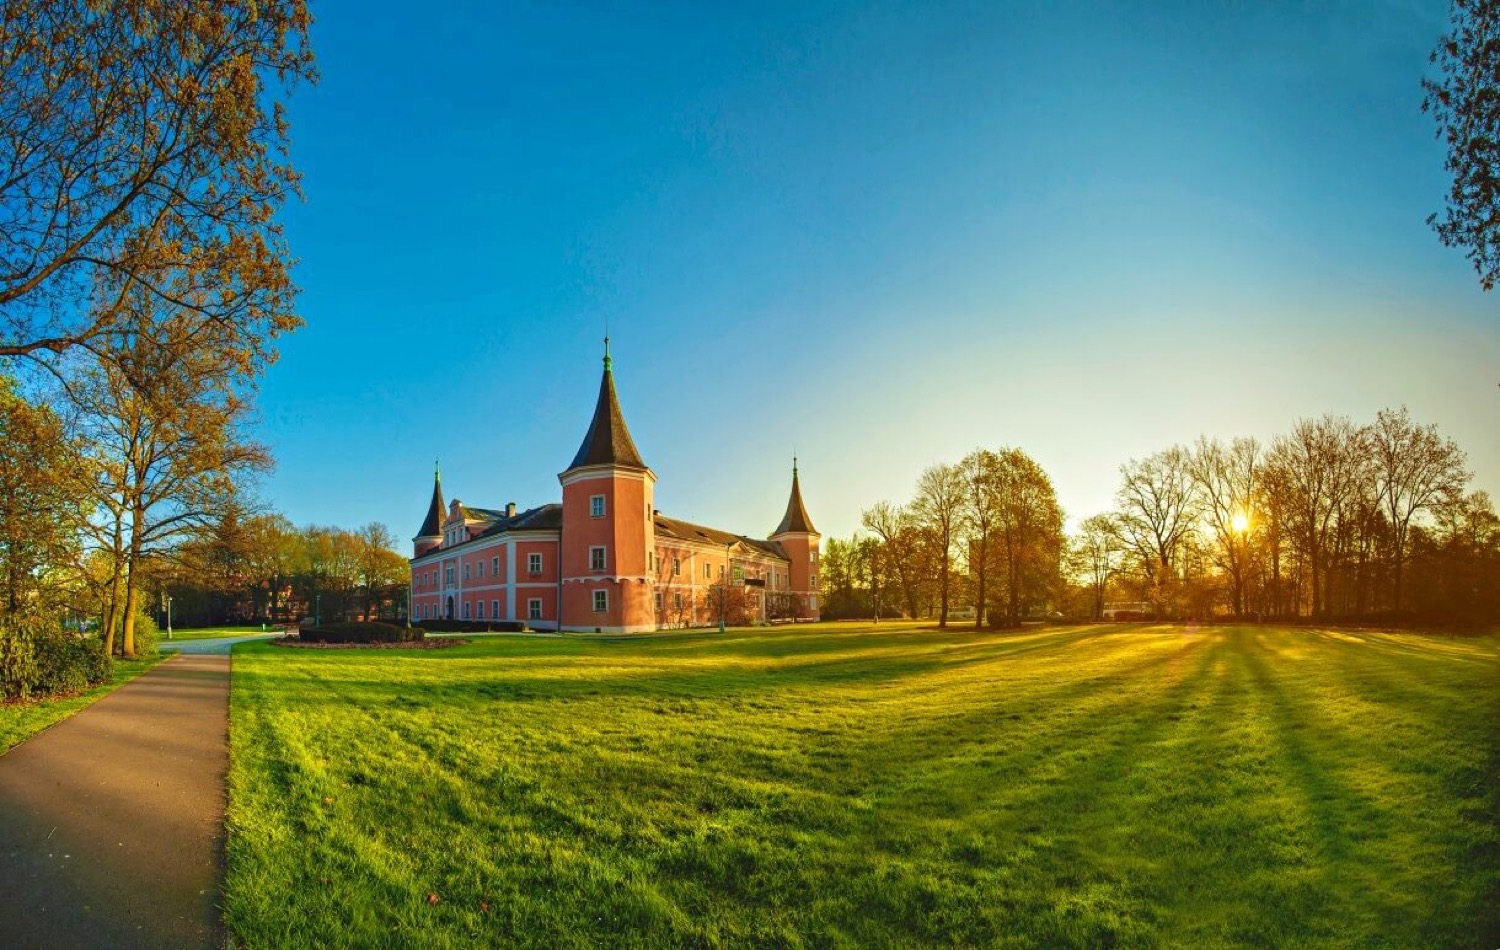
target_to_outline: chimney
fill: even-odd
[[[515,502],[510,502],[506,504],[505,513],[507,518],[512,518],[516,516],[517,507]]]

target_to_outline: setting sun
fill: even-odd
[[[1237,533],[1244,533],[1248,530],[1250,522],[1248,516],[1243,513],[1236,513],[1232,518],[1232,528]]]

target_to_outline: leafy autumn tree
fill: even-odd
[[[1453,178],[1444,211],[1427,219],[1445,246],[1463,249],[1476,271],[1484,291],[1492,290],[1500,273],[1500,65],[1500,4],[1493,0],[1454,0],[1451,12],[1451,31],[1442,38],[1430,57],[1440,76],[1423,80],[1423,110],[1432,114],[1438,126],[1437,135],[1447,145],[1446,169]]]
[[[996,580],[995,589],[1008,624],[1019,624],[1032,608],[1044,606],[1059,580],[1065,542],[1063,513],[1049,476],[1029,455],[1017,448],[1005,448],[994,454],[993,468],[996,542],[991,559]]]
[[[10,0],[0,10],[0,356],[45,357],[83,348],[102,358],[129,350],[134,294],[142,293],[179,311],[191,327],[213,327],[224,358],[245,368],[272,357],[271,340],[297,327],[289,253],[274,215],[299,186],[287,157],[288,129],[281,97],[299,81],[316,78],[307,36],[311,20],[305,0]]]
[[[936,580],[939,588],[939,627],[947,627],[950,603],[953,551],[961,523],[964,494],[964,481],[957,465],[938,464],[925,470],[919,480],[911,511],[918,524],[926,530],[932,542],[930,573]]]
[[[1002,517],[1003,494],[1007,475],[1000,457],[990,450],[979,449],[969,454],[957,465],[961,483],[960,517],[969,555],[970,570],[975,586],[975,626],[980,629],[984,626],[991,558],[991,542],[996,528]]]
[[[166,555],[219,516],[233,495],[236,480],[270,466],[267,450],[244,436],[250,412],[238,360],[232,353],[203,343],[217,338],[199,325],[196,316],[178,309],[158,310],[154,300],[141,291],[135,295],[129,333],[115,337],[104,359],[81,371],[65,388],[78,412],[97,465],[96,498],[105,514],[115,572],[104,628],[110,647],[118,625],[124,655],[134,656],[134,623],[141,600],[141,572],[146,560]]]
[[[0,610],[10,616],[51,588],[42,583],[43,574],[73,560],[77,544],[77,530],[84,521],[87,486],[86,467],[75,438],[67,431],[61,419],[48,406],[31,403],[18,393],[14,381],[0,375],[0,586]]]
[[[919,617],[919,597],[923,584],[923,565],[926,558],[926,536],[917,524],[909,508],[897,507],[883,501],[862,513],[861,522],[880,544],[880,563],[885,574],[893,579],[900,589],[906,616],[914,618]]]

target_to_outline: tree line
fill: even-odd
[[[823,615],[932,617],[1002,625],[1043,618],[1256,618],[1471,624],[1500,621],[1500,524],[1487,493],[1471,490],[1465,452],[1433,425],[1417,423],[1404,408],[1382,410],[1367,424],[1332,415],[1301,420],[1265,445],[1253,438],[1201,438],[1123,464],[1113,509],[1086,517],[1068,534],[1049,476],[1020,449],[978,450],[954,465],[936,465],[924,471],[908,504],[879,503],[862,513],[862,533],[827,540],[822,560]]]

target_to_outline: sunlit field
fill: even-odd
[[[247,945],[629,945],[1156,944],[1277,943],[1493,946],[1500,937],[1500,640],[1244,627],[1081,627],[1002,634],[833,624],[633,640],[491,638],[443,651],[301,651],[250,643],[235,648],[226,921]]]

